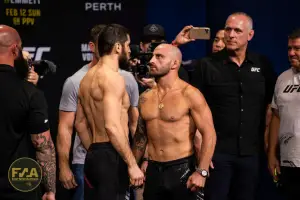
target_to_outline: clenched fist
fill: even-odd
[[[204,187],[206,179],[197,172],[194,172],[189,178],[187,182],[187,188],[192,189],[190,190],[194,192],[199,190],[199,189]]]

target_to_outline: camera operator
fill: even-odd
[[[143,28],[143,32],[140,44],[139,43],[140,53],[149,53],[149,61],[152,56],[153,49],[161,43],[166,43],[166,37],[164,28],[161,25],[157,24],[148,24]],[[137,75],[135,76],[139,84],[139,92],[140,94],[146,90],[147,88],[151,88],[155,86],[156,84],[154,79],[152,78]],[[141,63],[141,60],[138,58],[134,58],[130,61],[132,69],[135,74],[139,74],[139,66],[142,64],[146,65],[148,63]],[[179,70],[179,77],[183,80],[187,82],[188,82],[189,79],[187,71],[184,68],[180,67]],[[131,54],[135,54],[133,50]]]
[[[34,84],[35,85],[37,85],[39,79],[39,75],[34,71],[34,66],[32,65],[28,73],[27,77],[27,81],[28,81]],[[23,57],[27,62],[31,59],[31,57],[29,53],[29,52],[26,51],[22,51]]]
[[[33,61],[28,51],[22,51],[23,60],[16,60],[14,63],[14,67],[18,76],[23,79],[27,80],[35,85],[37,85],[38,81],[41,79],[50,72],[53,74],[56,72],[56,66],[53,62],[46,60]]]
[[[22,51],[22,55],[23,59],[16,60],[14,63],[14,67],[17,74],[20,78],[27,80],[27,81],[32,83],[36,86],[39,79],[39,75],[34,71],[34,67],[32,64],[30,67],[29,62],[30,59],[31,61],[31,58],[28,52],[24,51]]]
[[[142,52],[146,53],[148,50],[151,44],[151,43],[158,42],[156,43],[165,42],[166,40],[166,38],[164,29],[161,25],[155,24],[149,24],[143,28],[143,32],[142,39],[140,43],[140,48]]]
[[[16,159],[24,157],[31,157],[32,146],[35,146],[36,160],[40,165],[42,170],[43,184],[45,191],[43,196],[43,200],[54,200],[56,189],[56,165],[55,148],[50,133],[47,112],[47,105],[43,93],[31,84],[21,79],[15,71],[14,62],[25,63],[22,53],[22,43],[18,32],[14,29],[5,25],[0,25],[0,111],[0,131],[1,135],[0,148],[0,155],[2,160],[0,170],[0,199],[6,199],[33,200],[38,199],[39,188],[28,192],[20,192],[13,188],[8,179],[8,173],[9,167]],[[29,143],[30,135],[32,144]]]

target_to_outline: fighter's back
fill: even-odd
[[[128,122],[127,112],[129,107],[129,101],[127,93],[125,92],[125,88],[124,79],[116,72],[107,67],[98,64],[92,68],[81,81],[80,88],[79,97],[92,134],[92,143],[101,142],[106,142],[110,141],[105,129],[104,109],[105,105],[104,100],[105,95],[109,95],[107,89],[114,90],[110,83],[115,83],[114,85],[117,87],[121,87],[124,94],[122,94],[122,103],[121,118],[126,122],[124,123]]]

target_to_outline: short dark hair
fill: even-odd
[[[110,54],[112,52],[114,45],[118,42],[122,44],[120,45],[124,45],[124,44],[128,39],[127,34],[128,36],[129,32],[128,29],[121,25],[117,24],[110,24],[103,28],[103,29],[99,35],[98,40],[98,51],[100,56],[102,56]]]
[[[295,39],[300,38],[300,28],[295,29],[297,30],[292,31],[292,33],[287,37],[290,39]]]
[[[96,25],[91,29],[90,34],[90,41],[94,43],[96,43],[98,38],[98,36],[103,29],[103,28],[107,26],[104,24],[99,24],[97,25]]]

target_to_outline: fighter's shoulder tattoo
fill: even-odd
[[[144,93],[149,93],[147,92],[151,91],[151,88],[149,88],[145,90]]]
[[[139,99],[139,103],[142,104],[146,102],[147,98],[146,99],[145,95],[142,94]]]
[[[149,94],[150,90],[151,92],[151,89],[147,89],[147,90],[143,92],[140,96],[139,101],[140,99],[140,103],[144,103],[147,99],[146,95]]]

